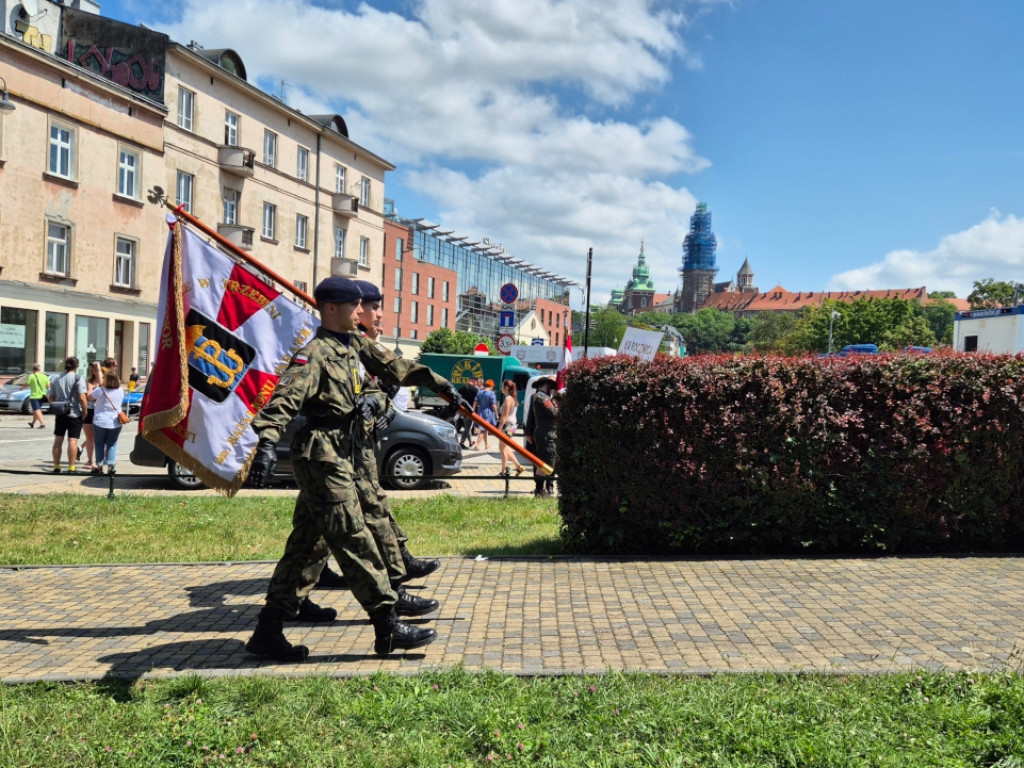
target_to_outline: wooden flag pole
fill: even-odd
[[[232,242],[188,212],[170,202],[162,188],[155,185],[146,196],[151,203],[163,204],[177,216],[217,242],[235,256],[270,277],[280,285],[311,306],[316,307],[315,299],[297,287],[288,280],[248,254]],[[520,454],[547,475],[553,474],[554,469],[503,433],[500,429],[492,425],[468,408],[460,407],[460,412],[471,419],[474,423],[488,431],[500,441]]]

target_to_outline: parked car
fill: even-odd
[[[30,391],[28,382],[29,372],[25,372],[15,377],[7,383],[0,386],[0,410],[17,411],[27,415],[31,413],[29,395]],[[49,411],[49,402],[44,398],[41,409],[44,413]],[[51,372],[46,373],[52,383],[54,378],[62,374]]]
[[[133,415],[138,413],[141,407],[141,403],[146,389],[144,382],[131,391],[126,391],[124,399],[124,407],[126,407],[129,414]]]
[[[378,467],[383,485],[395,489],[417,489],[427,484],[429,477],[442,477],[454,475],[461,470],[462,452],[454,427],[445,421],[419,413],[398,411],[390,426],[381,435],[382,447],[378,454]],[[203,488],[202,482],[187,469],[169,457],[139,433],[136,437],[129,459],[135,465],[155,467],[165,467],[172,484],[183,489]],[[299,416],[289,424],[282,438],[277,444],[277,475],[292,477],[290,449],[292,436],[305,422],[304,417]]]

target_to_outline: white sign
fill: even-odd
[[[499,352],[507,356],[514,346],[514,336],[507,334],[503,334],[498,337],[497,344],[497,348]]]
[[[664,335],[658,331],[649,331],[628,327],[618,350],[620,354],[626,354],[634,356],[649,362],[654,359]]]
[[[21,325],[7,324],[2,324],[0,327],[0,347],[19,348],[25,348],[25,326]]]

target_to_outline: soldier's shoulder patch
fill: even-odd
[[[308,355],[304,353],[299,353],[294,356],[292,360],[293,364],[300,365],[306,365],[308,362]]]
[[[373,346],[375,350],[379,353],[383,354],[388,352],[387,348],[382,344],[378,341],[379,342],[374,342]]]

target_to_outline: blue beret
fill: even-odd
[[[344,277],[332,276],[324,279],[316,286],[313,296],[318,304],[325,302],[332,303],[347,303],[357,301],[362,298],[362,294],[356,281]]]
[[[374,284],[365,280],[354,280],[361,293],[364,301],[373,302],[378,302],[383,300],[383,296],[379,288]]]

